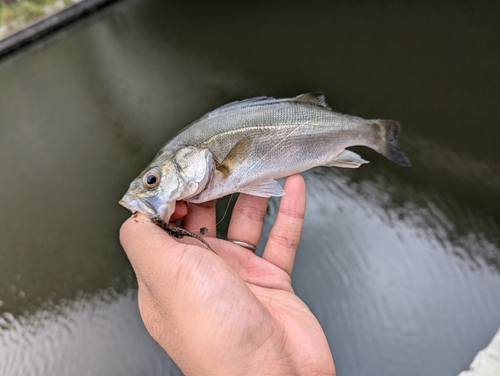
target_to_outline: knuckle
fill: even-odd
[[[299,209],[295,207],[283,207],[285,208],[280,208],[280,212],[284,215],[290,218],[302,221],[304,218],[305,214],[304,210]]]
[[[234,210],[233,211],[238,214],[248,218],[253,221],[263,221],[265,216],[266,212],[260,208],[255,206],[251,206],[245,205],[243,206],[235,206]]]
[[[269,236],[269,240],[281,247],[283,247],[287,249],[291,249],[293,250],[297,248],[298,244],[298,240],[297,236],[295,236],[289,233],[285,232],[286,233],[281,233],[271,232]]]

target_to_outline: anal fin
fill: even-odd
[[[332,166],[346,168],[358,168],[362,164],[369,163],[369,161],[364,160],[358,154],[348,150],[344,150],[343,152],[336,156],[336,158],[328,162],[325,166]]]

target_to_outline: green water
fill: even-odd
[[[133,178],[149,163],[163,143],[184,126],[211,109],[230,101],[260,95],[287,97],[321,89],[334,110],[367,118],[388,118],[400,121],[403,128],[399,143],[412,162],[412,168],[402,168],[364,148],[355,149],[372,163],[357,170],[319,168],[304,174],[308,185],[308,212],[293,277],[295,289],[315,313],[327,334],[339,375],[457,375],[489,341],[500,325],[500,156],[497,145],[500,138],[500,83],[498,7],[493,3],[464,3],[387,2],[371,3],[314,2],[191,3],[128,0],[116,4],[0,62],[0,207],[4,216],[0,226],[0,375],[172,375],[180,372],[145,332],[137,312],[134,276],[117,239],[118,229],[129,213],[117,204]],[[265,228],[270,229],[277,202],[272,200]]]

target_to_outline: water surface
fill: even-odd
[[[293,277],[294,288],[317,316],[328,337],[339,375],[455,375],[467,367],[477,352],[487,344],[500,325],[500,153],[496,145],[500,136],[498,40],[499,30],[494,4],[364,3],[253,2],[238,6],[222,3],[201,4],[128,0],[117,4],[0,63],[0,203],[4,216],[0,231],[0,375],[172,375],[181,373],[143,329],[136,306],[136,286],[132,270],[117,240],[118,228],[129,213],[117,204],[130,182],[152,159],[161,145],[192,120],[228,101],[259,95],[284,97],[321,89],[334,110],[369,118],[392,118],[402,122],[401,146],[412,161],[412,168],[402,168],[364,148],[355,149],[372,163],[357,170],[319,168],[304,174],[308,188],[308,211]],[[271,202],[265,229],[271,226],[278,201]]]

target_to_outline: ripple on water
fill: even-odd
[[[182,374],[161,348],[152,339],[146,331],[138,313],[136,291],[130,290],[125,294],[119,295],[112,291],[105,291],[93,296],[87,296],[75,301],[69,301],[54,305],[47,309],[40,309],[32,315],[15,317],[11,314],[5,312],[0,318],[0,374],[9,376],[44,375],[64,376],[71,375],[176,375]]]
[[[379,374],[383,370],[403,375],[409,368],[418,369],[422,363],[431,364],[436,374],[450,374],[450,368],[455,367],[457,373],[467,368],[475,353],[484,346],[499,325],[500,302],[496,297],[500,287],[500,273],[485,257],[487,249],[498,258],[500,249],[491,237],[477,230],[474,224],[485,221],[469,212],[457,220],[468,219],[460,230],[450,208],[454,203],[439,196],[416,191],[381,176],[365,181],[355,182],[339,170],[321,169],[304,173],[307,185],[307,210],[303,233],[292,278],[295,290],[317,316],[326,333],[334,355],[339,373],[344,369],[357,370],[357,374]],[[266,233],[271,228],[276,212],[277,200],[273,200],[271,214],[266,219]],[[403,192],[409,202],[394,202],[395,192]]]

